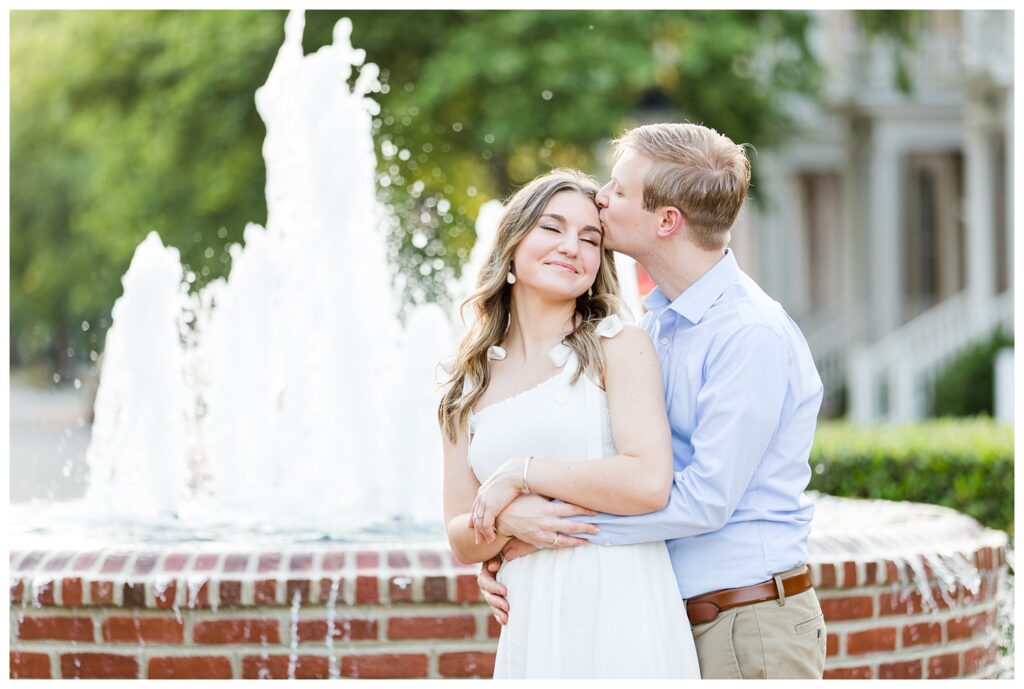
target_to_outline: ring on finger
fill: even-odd
[[[552,542],[552,546],[557,547],[560,536],[560,534],[555,534],[554,538]]]

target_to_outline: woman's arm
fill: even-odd
[[[603,512],[626,515],[642,514],[665,508],[672,484],[672,456],[670,432],[665,406],[662,374],[657,355],[648,335],[637,326],[627,326],[615,337],[602,340],[606,358],[605,383],[614,440],[620,454],[589,461],[573,461],[535,458],[530,461],[527,480],[530,491]],[[485,513],[479,528],[485,539],[494,537],[493,521],[510,500],[525,489],[523,478],[525,458],[518,457],[509,460],[479,488],[475,508]]]
[[[447,434],[442,431],[444,459],[444,485],[443,490],[444,516],[448,538],[452,552],[457,559],[464,563],[482,562],[496,556],[510,539],[506,537],[498,537],[490,542],[483,542],[476,536],[471,524],[471,508],[480,485],[467,461],[468,449],[468,434],[460,433],[457,442],[453,443],[448,439]]]

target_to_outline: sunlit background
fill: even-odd
[[[635,124],[658,121],[700,121],[755,149],[752,194],[733,235],[738,262],[799,321],[827,386],[822,416],[870,422],[984,414],[1012,419],[1013,35],[1010,11],[661,12],[643,11],[352,11],[353,43],[382,68],[381,110],[374,123],[380,198],[399,220],[389,240],[395,287],[406,305],[434,301],[450,306],[445,284],[459,275],[475,239],[474,224],[481,206],[556,165],[578,166],[603,179],[608,174],[608,140]],[[73,498],[84,493],[92,404],[111,311],[133,251],[151,229],[180,251],[195,290],[231,270],[228,246],[242,241],[244,223],[266,221],[263,125],[252,102],[282,41],[284,13],[267,11],[21,12],[11,13],[11,501]],[[341,12],[308,12],[304,48],[312,53],[327,42]]]

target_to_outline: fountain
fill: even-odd
[[[255,103],[266,124],[268,224],[247,226],[228,277],[192,294],[177,252],[151,233],[133,256],[108,334],[89,453],[90,489],[84,501],[59,505],[30,504],[11,510],[11,677],[489,677],[498,628],[480,601],[473,568],[451,558],[441,525],[440,439],[435,420],[434,366],[455,346],[450,317],[434,306],[416,310],[399,326],[375,195],[371,120],[377,71],[349,41],[351,24],[344,19],[335,27],[333,44],[303,57],[303,16],[293,11],[286,20],[284,45]],[[810,566],[828,622],[829,677],[995,676],[996,608],[1006,587],[1006,536],[943,507],[817,497]],[[467,294],[485,250],[483,243],[474,250],[457,293]],[[481,214],[478,237],[493,233],[498,207],[489,204]],[[361,65],[352,90],[347,82]]]

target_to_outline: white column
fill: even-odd
[[[995,292],[996,262],[994,242],[994,230],[995,216],[993,187],[994,181],[994,160],[988,109],[977,97],[971,97],[966,107],[964,132],[966,212],[966,287],[972,324],[979,326],[987,322],[992,298]]]
[[[903,310],[902,266],[903,242],[902,212],[903,208],[902,197],[903,178],[898,141],[884,124],[879,124],[873,136],[872,157],[869,165],[870,175],[870,201],[868,262],[867,269],[870,298],[869,316],[872,320],[871,339],[876,341],[901,325]]]

